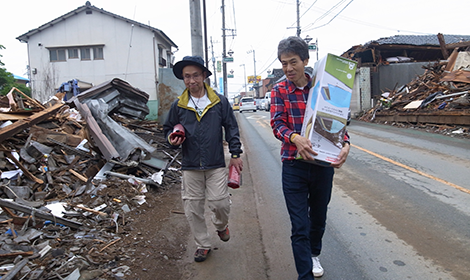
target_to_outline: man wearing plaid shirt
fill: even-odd
[[[345,162],[349,152],[349,137],[346,132],[343,147],[336,162],[328,166],[318,165],[295,159],[298,154],[307,160],[313,160],[312,154],[317,155],[313,150],[310,140],[300,135],[309,92],[312,85],[312,77],[305,73],[305,68],[308,64],[309,56],[308,46],[305,41],[298,37],[290,37],[281,41],[278,46],[278,58],[282,65],[283,71],[286,76],[286,80],[279,83],[271,90],[271,124],[274,136],[282,142],[281,152],[282,166],[282,179],[283,191],[291,222],[291,240],[295,263],[299,279],[314,279],[314,277],[320,277],[325,273],[317,257],[321,254],[322,240],[325,229],[328,204],[330,200],[333,182],[334,168],[339,168]]]

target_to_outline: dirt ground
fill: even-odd
[[[127,248],[128,253],[120,263],[130,268],[125,275],[125,279],[145,280],[156,279],[182,279],[185,265],[191,260],[187,258],[187,247],[190,234],[189,226],[183,213],[179,185],[175,184],[164,189],[158,189],[154,188],[150,189],[146,196],[146,202],[134,210],[127,219],[130,220],[126,227],[127,233],[122,237],[123,239],[120,245]]]

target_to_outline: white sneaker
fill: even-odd
[[[324,270],[321,265],[318,257],[312,257],[313,267],[312,271],[314,276],[318,278],[323,276],[324,272]]]

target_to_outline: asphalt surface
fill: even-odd
[[[353,144],[346,164],[335,174],[333,197],[330,204],[323,251],[320,257],[325,273],[323,279],[470,279],[470,213],[468,185],[470,165],[470,141],[385,126],[357,122],[353,120],[349,128]],[[191,279],[297,279],[290,244],[290,224],[282,193],[281,182],[280,142],[272,135],[267,111],[252,112],[236,113],[242,133],[244,169],[241,189],[232,190],[231,240],[225,244],[218,239],[214,231],[213,241],[216,248],[206,262],[190,265],[194,268]]]

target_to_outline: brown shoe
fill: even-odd
[[[230,233],[229,232],[228,225],[224,230],[220,231],[217,230],[217,233],[220,239],[225,242],[229,241],[230,237]]]
[[[209,249],[197,249],[195,253],[195,257],[194,258],[196,262],[202,262],[206,260],[208,255],[211,250]]]

